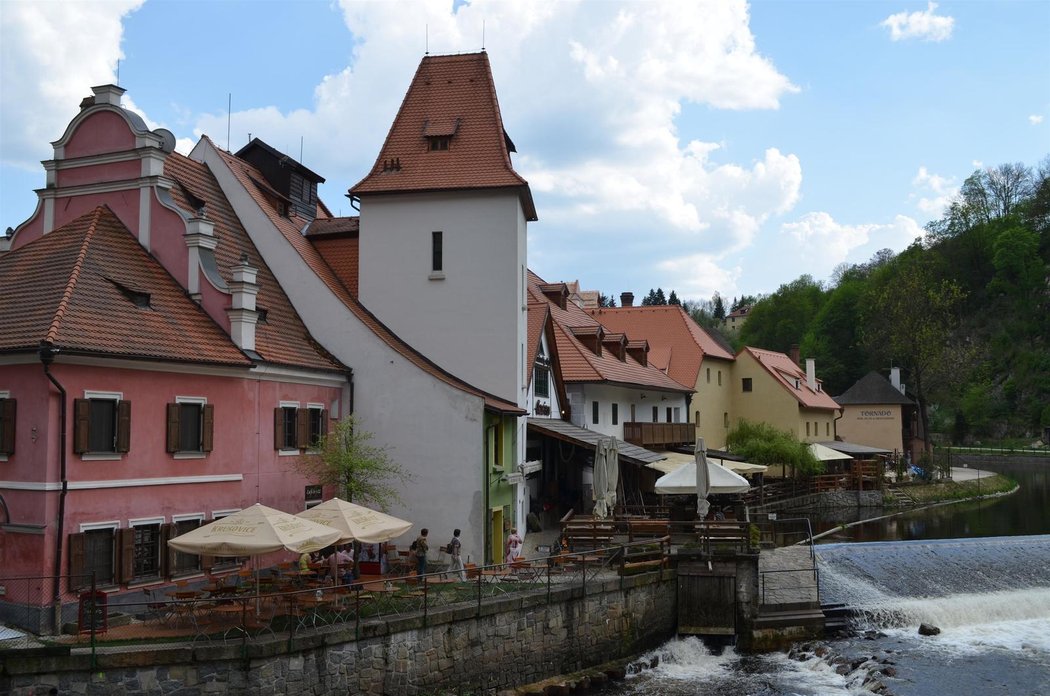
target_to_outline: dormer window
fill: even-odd
[[[450,147],[451,136],[430,136],[428,139],[428,151],[448,151]]]

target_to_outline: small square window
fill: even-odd
[[[753,387],[752,378],[742,378],[742,392],[751,392]]]
[[[430,136],[428,139],[428,149],[431,151],[448,151],[450,148],[450,144],[451,136]]]
[[[120,399],[121,395],[104,392],[86,392],[86,399],[74,399],[74,451],[78,454],[108,454],[129,452],[130,440],[130,402]]]

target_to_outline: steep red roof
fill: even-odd
[[[514,171],[510,156],[513,146],[504,130],[488,56],[482,53],[423,57],[372,170],[349,191],[352,195],[488,188],[519,188],[526,219],[536,220],[535,209],[527,182]],[[448,139],[443,148],[430,148],[436,138]]]
[[[536,358],[549,314],[548,303],[529,300],[527,313],[528,331],[526,348],[528,352],[526,365],[530,382]]]
[[[634,339],[645,339],[650,343],[649,363],[665,371],[670,377],[690,388],[694,387],[705,356],[733,361],[734,356],[724,348],[689,316],[681,306],[675,305],[629,307],[589,309],[589,314],[611,330],[625,333]]]
[[[344,305],[370,330],[388,345],[419,368],[455,388],[482,398],[487,408],[503,413],[524,414],[524,410],[512,403],[474,387],[443,370],[402,340],[381,322],[350,293],[310,240],[301,233],[296,219],[281,216],[259,188],[252,183],[252,177],[259,175],[252,166],[215,146],[207,136],[202,136],[208,145],[222,158],[233,174],[285,239],[290,243],[306,264]]]
[[[340,218],[316,219],[308,227],[306,236],[317,250],[347,290],[354,296],[358,296],[359,258],[359,217],[344,217]]]
[[[120,357],[250,366],[251,360],[234,345],[227,334],[185,292],[181,285],[147,252],[108,207],[101,206],[24,246],[0,257],[0,352],[32,352],[45,340],[66,353],[97,354]]]
[[[613,355],[610,350],[603,350],[600,356],[582,343],[579,336],[594,336],[600,331],[605,333],[605,328],[586,311],[571,302],[567,302],[564,310],[541,291],[541,286],[550,286],[529,270],[529,283],[530,303],[546,302],[554,322],[555,336],[563,380],[567,383],[576,382],[604,382],[681,392],[693,391],[677,382],[655,367],[642,365],[629,356],[622,361]]]
[[[834,409],[840,409],[839,404],[821,388],[816,391],[809,388],[805,371],[792,361],[790,357],[782,353],[749,347],[745,347],[738,355],[746,352],[756,359],[766,370],[778,382],[804,406],[811,408]],[[795,380],[798,380],[799,388],[795,388]],[[817,387],[821,387],[821,382],[817,379]]]
[[[233,265],[238,264],[242,253],[247,255],[252,266],[258,269],[257,280],[259,290],[256,300],[257,308],[266,310],[266,319],[256,325],[256,352],[269,362],[308,368],[346,370],[344,366],[313,340],[285,293],[255,247],[218,183],[205,164],[173,152],[165,161],[165,174],[180,184],[172,187],[171,194],[177,204],[192,215],[196,209],[186,193],[204,201],[207,218],[213,223],[218,245],[214,253],[220,275],[227,280],[231,278]],[[264,181],[258,173],[258,180]]]

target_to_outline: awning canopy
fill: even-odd
[[[695,461],[695,455],[671,451],[659,452],[667,458],[663,460],[646,464],[647,467],[665,474],[674,471],[683,465]],[[709,462],[713,462],[739,474],[763,473],[767,470],[768,466],[719,458],[708,454],[707,458]]]
[[[584,429],[562,420],[529,417],[527,421],[528,429],[536,433],[581,446],[591,450],[595,450],[599,439],[610,437],[594,431]],[[665,457],[664,453],[654,452],[617,439],[616,444],[620,458],[641,465],[645,465],[663,460]]]
[[[883,454],[891,454],[890,450],[858,444],[841,441],[816,443],[851,456],[849,458],[863,458]]]
[[[810,443],[809,448],[814,455],[819,461],[848,460],[853,458],[852,455],[849,455],[819,443]]]

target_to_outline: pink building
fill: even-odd
[[[35,214],[0,244],[0,528],[0,575],[41,577],[14,596],[12,585],[3,601],[39,607],[33,628],[50,626],[55,618],[46,608],[65,605],[65,620],[71,619],[75,592],[94,581],[114,594],[230,566],[224,560],[170,553],[165,540],[258,501],[294,513],[322,494],[294,466],[331,420],[352,411],[352,372],[315,341],[259,253],[207,166],[173,152],[174,138],[166,130],[149,131],[139,116],[120,108],[120,87],[97,87],[54,146],[54,158],[44,163],[47,179]]]

